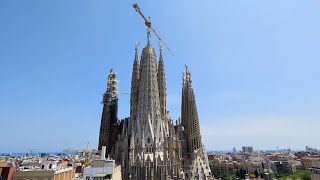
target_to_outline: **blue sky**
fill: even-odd
[[[320,1],[316,0],[303,1],[293,0],[244,0],[196,1],[188,0],[180,1],[165,0],[161,1],[137,1],[144,14],[151,17],[154,26],[176,55],[172,56],[164,50],[164,56],[167,79],[168,108],[173,119],[180,117],[181,85],[181,72],[184,68],[184,64],[188,64],[191,72],[196,95],[203,141],[208,150],[226,150],[251,144],[256,149],[271,149],[282,148],[303,149],[306,145],[319,148],[320,88],[320,23]],[[102,106],[100,103],[106,87],[107,74],[112,66],[118,74],[120,81],[120,92],[129,92],[135,41],[140,40],[140,49],[146,45],[146,28],[142,20],[132,7],[133,1],[77,0],[20,1],[16,0],[1,0],[0,5],[0,115],[2,140],[0,142],[0,152],[23,152],[33,149],[37,151],[60,151],[65,148],[78,147],[88,141],[94,149],[97,145]],[[129,95],[120,95],[119,110],[119,119],[129,116]],[[152,35],[153,46],[158,50],[156,38]]]

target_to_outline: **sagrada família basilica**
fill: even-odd
[[[132,72],[130,100],[130,117],[118,121],[117,115],[118,111],[118,83],[117,76],[111,69],[108,79],[107,89],[103,96],[103,110],[102,114],[99,138],[99,145],[98,149],[101,150],[102,146],[106,146],[106,154],[113,158],[117,164],[121,165],[121,169],[122,179],[142,180],[183,179],[213,179],[211,173],[205,149],[201,139],[200,127],[195,95],[192,85],[191,73],[187,66],[183,73],[181,103],[181,117],[174,121],[169,117],[167,109],[166,84],[166,79],[164,62],[162,54],[162,47],[160,47],[159,56],[157,60],[156,51],[152,46],[150,40],[150,31],[148,31],[148,43],[142,50],[140,60],[138,46],[136,46]]]

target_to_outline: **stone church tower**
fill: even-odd
[[[111,69],[108,77],[107,88],[106,92],[103,95],[103,109],[102,113],[100,129],[99,138],[99,142],[98,149],[101,150],[102,146],[106,146],[106,155],[111,153],[111,150],[115,143],[116,143],[118,131],[118,119],[117,115],[118,111],[118,82],[116,74]]]
[[[158,70],[157,69],[157,62],[155,50],[151,45],[148,38],[147,46],[142,50],[140,69],[139,87],[138,94],[138,117],[142,126],[147,123],[149,118],[150,118],[153,130],[155,130],[156,126],[156,121],[160,115],[160,109],[159,92],[157,74]]]
[[[148,32],[148,41],[146,47],[143,48],[140,61],[138,59],[138,48],[136,47],[135,57],[134,59],[131,86],[131,102],[130,120],[131,136],[129,139],[129,173],[122,176],[127,177],[131,177],[131,179],[168,179],[168,177],[178,179],[181,167],[181,157],[179,142],[175,134],[175,129],[172,121],[167,117],[166,104],[166,81],[163,56],[162,55],[162,48],[160,48],[160,53],[159,60],[157,63],[156,53],[150,42],[150,32]]]
[[[194,151],[202,147],[201,137],[200,130],[198,113],[196,103],[194,91],[192,86],[191,73],[188,69],[188,67],[186,64],[186,70],[183,74],[182,96],[181,111],[181,118],[182,124],[185,128],[185,134],[188,140],[188,142],[187,153],[192,155]]]
[[[167,111],[166,80],[164,61],[162,54],[162,48],[160,45],[159,59],[157,60],[156,52],[150,42],[150,32],[148,32],[148,40],[146,46],[142,49],[142,53],[139,60],[138,51],[138,47],[136,44],[131,79],[130,110],[130,117],[122,120],[118,121],[117,116],[117,83],[116,76],[111,71],[108,80],[108,87],[103,100],[104,107],[101,122],[99,141],[99,147],[106,145],[109,154],[122,168],[122,179],[129,180],[157,180],[200,179],[211,179],[211,172],[206,157],[206,153],[201,140],[199,121],[195,97],[192,86],[191,74],[187,68],[183,80],[181,117],[174,124]]]
[[[183,132],[179,132],[183,135],[180,139],[184,139],[188,141],[182,145],[184,150],[183,153],[184,161],[184,165],[187,165],[186,172],[186,179],[211,179],[211,171],[209,165],[207,154],[204,147],[202,143],[200,129],[199,118],[196,104],[196,100],[194,91],[192,86],[191,73],[188,69],[188,67],[186,64],[186,69],[183,73],[182,93],[181,110],[181,124],[183,128]]]
[[[131,84],[130,103],[130,118],[129,129],[129,133],[130,135],[134,124],[134,122],[137,118],[137,114],[138,106],[137,101],[138,103],[138,92],[139,84],[140,72],[140,68],[138,54],[138,44],[136,44],[135,51],[134,63],[133,64],[131,80]]]
[[[158,69],[158,83],[159,93],[160,109],[161,117],[163,120],[167,120],[167,115],[166,98],[166,80],[165,73],[164,62],[162,54],[162,46],[160,46],[160,53]]]

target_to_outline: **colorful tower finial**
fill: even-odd
[[[163,47],[163,43],[162,45],[161,41],[158,41],[158,42],[160,53],[162,53]]]
[[[135,50],[137,53],[140,43],[139,41],[136,41],[135,46]]]
[[[151,35],[150,28],[148,28],[147,32],[147,36],[148,44],[150,44]]]

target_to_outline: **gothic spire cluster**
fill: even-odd
[[[205,177],[202,179],[211,179],[211,172],[208,164],[205,159],[206,155],[201,139],[199,121],[195,97],[192,86],[191,73],[188,69],[188,65],[183,73],[182,100],[181,117],[173,125],[173,121],[169,115],[167,109],[166,78],[164,61],[162,51],[162,46],[160,43],[159,59],[157,59],[156,52],[150,42],[150,34],[148,34],[148,44],[142,49],[142,53],[139,59],[138,52],[138,44],[136,44],[132,70],[131,82],[130,105],[130,117],[117,122],[117,126],[113,126],[115,120],[109,117],[117,117],[117,111],[111,111],[112,107],[108,104],[104,105],[100,133],[100,138],[105,139],[99,143],[99,150],[103,144],[109,146],[109,152],[111,157],[115,159],[118,164],[121,164],[122,170],[122,179],[156,180],[157,179],[190,179],[194,177]],[[116,137],[116,142],[114,143],[114,137]]]

